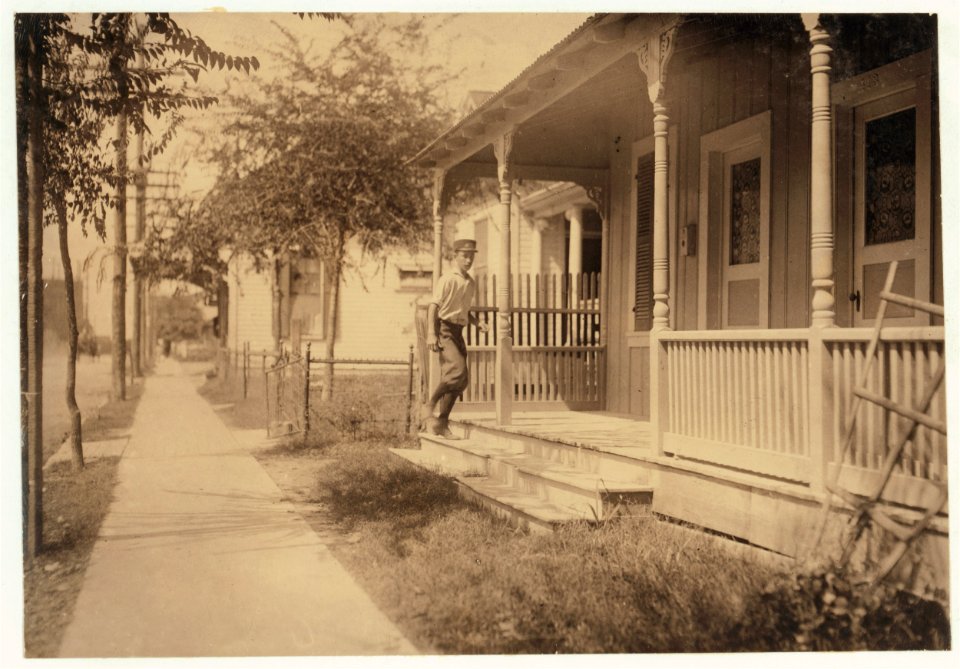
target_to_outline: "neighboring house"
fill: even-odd
[[[413,163],[435,172],[435,235],[441,235],[446,191],[453,183],[481,178],[499,180],[499,200],[485,226],[474,227],[482,249],[509,248],[512,271],[570,269],[542,236],[538,255],[527,217],[540,195],[517,193],[520,181],[576,183],[598,210],[602,268],[599,339],[528,344],[523,335],[564,310],[526,309],[513,290],[500,292],[495,303],[512,317],[499,319],[497,332],[469,355],[474,380],[460,413],[473,437],[455,446],[423,436],[425,449],[458,449],[461,460],[524,485],[507,498],[475,477],[462,483],[503,510],[537,490],[541,501],[524,506],[524,524],[560,516],[580,468],[584,500],[599,500],[607,486],[652,495],[654,510],[797,557],[809,547],[809,531],[830,483],[866,496],[875,493],[885,455],[906,422],[871,405],[858,411],[853,446],[843,445],[849,412],[890,260],[900,261],[894,293],[943,304],[936,15],[770,15],[600,14],[593,17],[422,150]],[[881,356],[867,385],[901,403],[915,404],[944,356],[943,318],[896,304],[886,314]],[[920,427],[883,497],[914,519],[946,488],[946,438],[933,428]],[[525,435],[511,447],[529,451],[526,469],[512,479],[509,457],[499,468],[468,454],[473,442],[492,435],[502,447],[518,432]],[[924,533],[923,569],[930,580],[946,583],[946,508]],[[553,451],[554,468],[534,476],[533,436],[542,456]],[[945,390],[933,395],[930,414],[946,421]],[[552,407],[561,412],[549,417],[524,412]],[[571,408],[604,410],[602,414],[574,414]],[[489,412],[467,414],[470,403]]]
[[[535,274],[558,275],[600,271],[601,232],[600,217],[584,189],[574,183],[558,183],[537,187],[520,187],[525,192],[511,202],[511,273],[517,275]],[[456,236],[477,239],[479,249],[472,271],[476,276],[497,274],[501,254],[498,206],[495,201],[472,207],[456,218]]]
[[[229,261],[226,282],[226,327],[222,330],[224,345],[237,352],[248,343],[252,351],[276,351],[279,344],[289,351],[310,342],[313,356],[320,357],[329,334],[331,299],[330,285],[323,263],[319,260],[292,254],[278,262],[269,262],[258,270],[247,256],[234,257]],[[430,259],[398,250],[381,258],[361,258],[358,247],[350,247],[340,289],[335,354],[337,358],[350,358],[406,360],[415,341],[414,315],[417,305],[428,301],[431,288]]]

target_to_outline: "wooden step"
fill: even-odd
[[[534,494],[523,492],[504,482],[493,480],[487,476],[477,476],[470,470],[456,475],[449,470],[439,470],[429,455],[420,450],[412,449],[389,449],[391,453],[411,463],[429,470],[452,475],[457,485],[461,497],[475,503],[507,521],[513,526],[535,532],[551,532],[564,523],[595,520],[592,516],[545,500]]]
[[[652,454],[649,448],[629,448],[606,446],[593,446],[577,443],[560,437],[540,436],[511,427],[499,428],[476,424],[465,420],[461,423],[457,421],[451,421],[450,426],[454,434],[463,435],[471,442],[480,442],[501,448],[519,449],[526,453],[551,461],[558,462],[579,471],[597,473],[610,480],[634,480],[644,482],[648,481]]]
[[[507,440],[494,445],[482,438],[450,439],[422,433],[420,462],[425,466],[453,475],[469,474],[487,476],[492,481],[508,485],[520,493],[533,495],[546,502],[552,503],[572,512],[579,518],[604,519],[616,505],[627,503],[651,503],[653,487],[641,481],[611,477],[597,472],[587,471],[525,451],[523,444]]]

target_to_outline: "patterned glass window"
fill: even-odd
[[[730,255],[730,265],[736,265],[760,262],[760,232],[761,186],[760,172],[761,164],[760,157],[731,166]]]
[[[915,159],[916,111],[912,108],[867,122],[865,134],[866,167],[865,186],[865,245],[881,244],[913,239],[915,235],[915,195],[916,163]]]

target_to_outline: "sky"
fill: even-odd
[[[431,61],[457,77],[442,92],[448,107],[457,108],[470,90],[497,91],[507,84],[530,63],[575,29],[588,17],[589,13],[550,13],[476,14],[463,13],[430,16]],[[290,13],[255,13],[208,12],[173,14],[181,26],[202,37],[212,49],[239,54],[255,54],[262,65],[257,75],[267,78],[283,74],[271,51],[283,43],[282,28],[296,35],[303,44],[312,44],[312,52],[322,55],[349,29],[343,22],[314,18],[302,19]],[[194,155],[189,127],[205,128],[223,114],[215,110],[205,118],[192,116],[178,142],[169,150],[169,159],[180,162],[185,155]],[[229,84],[231,88],[245,85],[246,76],[225,71],[204,72],[200,77],[200,84],[215,94],[221,94]],[[204,170],[193,169],[189,178],[191,192],[201,193],[211,187],[213,175]],[[403,21],[404,15],[392,15],[387,20]]]

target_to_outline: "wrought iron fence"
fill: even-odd
[[[266,404],[268,421],[267,428],[269,437],[300,433],[309,433],[309,412],[305,409],[309,404],[310,385],[309,376],[309,351],[307,356],[296,356],[285,361],[281,359],[272,367],[264,371],[266,390]]]

